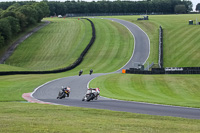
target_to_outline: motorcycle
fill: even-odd
[[[87,101],[88,102],[95,99],[96,101],[98,99],[100,91],[99,88],[93,89],[91,88],[89,88],[86,93],[87,94],[83,97],[82,101]],[[98,89],[98,91],[96,90]]]
[[[65,91],[60,92],[62,91],[59,92],[57,99],[61,99],[66,97],[70,97],[69,96],[70,91],[68,90],[63,90]]]

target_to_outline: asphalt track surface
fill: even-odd
[[[116,100],[107,98],[101,97],[97,100],[86,102],[81,101],[87,90],[89,82],[96,77],[109,74],[110,73],[100,73],[96,74],[89,75],[89,74],[78,76],[73,76],[54,80],[47,83],[35,89],[31,96],[41,101],[56,104],[70,106],[90,108],[103,109],[111,110],[116,111],[120,111],[136,113],[153,115],[166,116],[180,117],[194,119],[200,119],[200,109],[196,108],[192,108],[173,106],[153,104],[136,102]],[[119,73],[123,69],[133,67],[133,62],[139,62],[144,64],[148,58],[150,50],[150,42],[147,35],[140,28],[134,24],[123,20],[115,19],[109,19],[110,20],[115,21],[125,26],[133,35],[135,40],[135,44],[133,54],[131,58],[128,63],[124,65],[125,66],[113,73]],[[58,93],[62,86],[66,86],[66,85],[70,86],[71,90],[70,97],[63,99],[56,99]]]

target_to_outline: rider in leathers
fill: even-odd
[[[92,93],[95,95],[95,100],[97,100],[100,93],[100,89],[98,88],[89,88],[86,93],[83,99],[82,100],[82,101],[86,100],[86,95]]]
[[[68,86],[64,88],[62,85],[62,88],[59,92],[57,99],[60,97],[63,92],[66,93],[65,91],[68,91],[67,96],[68,97],[69,97],[70,91],[70,87],[68,87]]]

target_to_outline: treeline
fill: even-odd
[[[5,3],[0,3],[0,48],[7,44],[7,43],[11,38],[31,25],[33,25],[41,21],[45,16],[49,15],[49,8],[46,2],[18,2],[3,2]]]
[[[196,6],[196,11],[200,12],[200,4],[199,2]]]
[[[184,8],[184,11],[181,13],[186,13],[192,10],[192,2],[187,0],[154,0],[134,1],[119,1],[121,0],[113,1],[106,1],[102,0],[104,1],[100,1],[94,2],[96,1],[91,2],[79,1],[75,2],[75,1],[55,2],[49,1],[48,4],[50,10],[50,14],[51,16],[58,15],[72,14],[89,13],[146,13],[146,12],[151,13],[155,13],[172,14],[177,12],[175,11],[183,11],[179,9],[178,10],[174,8]],[[177,6],[177,5],[181,5],[182,6]]]
[[[79,1],[67,1],[63,2],[51,1],[43,0],[43,2],[36,2],[32,1],[22,2],[0,2],[0,47],[6,44],[6,43],[10,38],[18,33],[27,27],[41,21],[42,18],[48,15],[49,16],[72,14],[97,13],[147,13],[145,12],[152,13],[161,13],[165,14],[182,13],[186,13],[192,10],[192,2],[188,0],[155,0],[133,1],[119,1],[121,0],[113,1],[99,1],[95,2],[95,1],[91,2]]]

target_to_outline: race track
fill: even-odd
[[[86,92],[89,81],[96,77],[103,75],[107,75],[104,73],[100,73],[98,74],[77,76],[73,76],[59,79],[49,82],[35,89],[35,90],[32,94],[33,97],[41,101],[69,106],[84,107],[88,108],[105,109],[116,111],[121,111],[137,113],[144,114],[156,115],[165,116],[170,116],[187,118],[196,119],[200,119],[200,109],[194,108],[190,108],[170,106],[152,104],[135,102],[124,101],[116,100],[100,97],[97,101],[86,102],[80,101]],[[123,20],[115,19],[108,19],[115,21],[127,27],[134,36],[135,42],[135,46],[133,54],[131,58],[128,63],[119,70],[113,73],[119,73],[123,69],[133,67],[133,62],[144,64],[148,58],[150,51],[150,42],[147,35],[137,26],[134,24]],[[71,87],[71,92],[69,98],[61,99],[56,99],[58,93],[61,87],[67,85]]]

